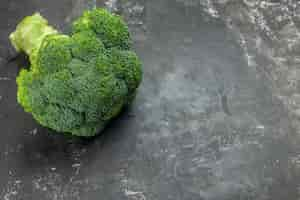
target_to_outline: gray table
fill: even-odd
[[[113,6],[106,4],[108,7],[115,8],[128,20],[135,43],[136,51],[144,63],[144,79],[135,102],[98,137],[86,140],[77,138],[66,137],[38,125],[16,102],[16,88],[15,79],[20,69],[28,64],[22,56],[8,61],[14,55],[7,38],[19,20],[35,11],[39,11],[54,25],[61,30],[68,31],[67,23],[86,6],[83,1],[59,0],[46,1],[38,0],[1,0],[0,5],[0,161],[0,199],[11,200],[132,200],[299,200],[300,183],[299,160],[299,141],[291,124],[289,112],[274,95],[269,82],[259,71],[249,66],[237,41],[234,33],[226,27],[222,19],[211,17],[203,5],[190,1],[169,0],[119,1]],[[104,2],[97,2],[101,6]]]

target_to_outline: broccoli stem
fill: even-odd
[[[43,40],[46,36],[50,34],[55,34],[59,32],[49,25],[48,26],[48,21],[44,18],[38,13],[35,13],[34,15],[26,17],[18,25],[15,32],[11,33],[9,37],[13,45],[18,52],[24,52],[30,57],[35,49],[39,49],[40,46]]]

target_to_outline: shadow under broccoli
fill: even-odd
[[[111,119],[117,116],[124,107],[132,102],[142,78],[142,68],[140,60],[131,49],[131,38],[127,26],[120,16],[112,14],[103,9],[97,8],[83,13],[83,15],[73,22],[71,36],[60,33],[48,24],[47,20],[37,13],[31,16],[25,17],[10,36],[10,40],[17,51],[26,53],[29,57],[31,65],[29,70],[22,69],[17,78],[18,92],[17,97],[19,102],[27,112],[31,113],[40,124],[60,132],[65,132],[80,136],[93,136],[99,133]]]

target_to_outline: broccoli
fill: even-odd
[[[123,108],[132,102],[142,79],[142,64],[138,57],[131,49],[132,42],[127,26],[120,16],[111,13],[104,9],[96,8],[89,11],[85,11],[82,16],[73,22],[71,35],[67,35],[60,33],[48,24],[47,20],[37,13],[31,16],[26,17],[18,24],[15,32],[11,33],[10,38],[12,44],[18,52],[25,52],[29,57],[31,65],[29,69],[22,69],[17,78],[17,99],[20,105],[42,125],[57,131],[85,137],[94,136],[101,132],[108,122],[117,116]]]

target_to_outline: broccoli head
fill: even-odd
[[[10,40],[17,51],[25,52],[29,57],[31,66],[29,70],[22,69],[17,78],[18,89],[17,96],[18,101],[25,111],[31,113],[40,124],[60,132],[70,133],[77,136],[93,136],[99,133],[109,121],[118,115],[123,108],[132,102],[142,78],[142,71],[141,62],[137,56],[131,49],[131,40],[128,28],[120,16],[114,15],[103,9],[98,8],[89,11],[85,11],[81,17],[74,21],[71,36],[60,33],[48,24],[47,20],[38,13],[23,19],[14,32],[10,36]]]

